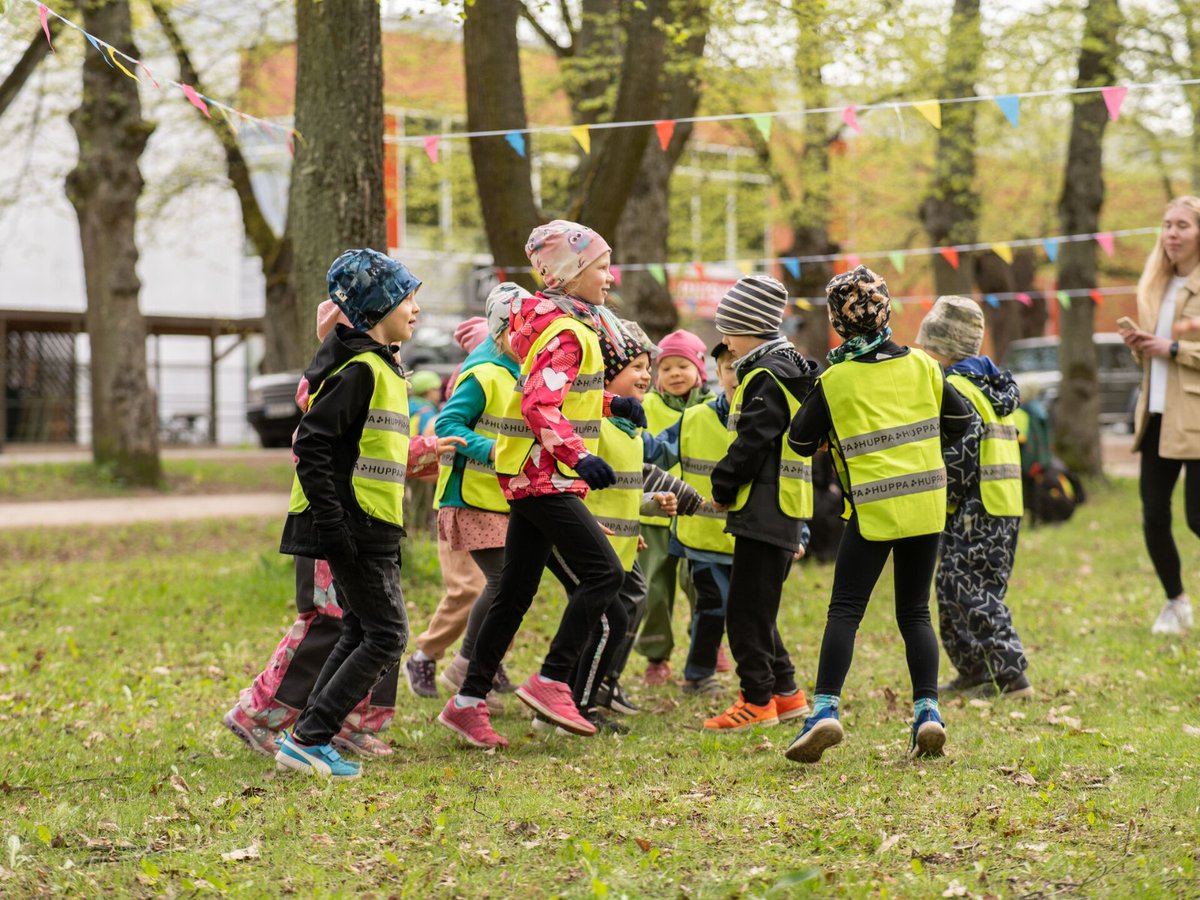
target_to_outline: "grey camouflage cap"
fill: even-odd
[[[964,296],[950,295],[939,297],[920,325],[916,340],[919,346],[954,360],[964,359],[978,355],[981,347],[984,333],[984,315],[979,305],[973,300]]]

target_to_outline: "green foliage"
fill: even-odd
[[[467,751],[432,721],[438,707],[401,692],[389,759],[368,761],[363,779],[337,789],[274,774],[272,761],[250,755],[219,720],[266,660],[294,615],[292,564],[275,552],[278,522],[172,523],[100,530],[0,532],[7,584],[0,654],[5,740],[0,746],[0,802],[5,810],[0,869],[4,894],[161,895],[214,889],[235,896],[693,896],[1177,896],[1194,894],[1200,800],[1196,641],[1150,637],[1160,595],[1137,533],[1135,484],[1099,488],[1066,526],[1025,530],[1009,596],[1040,696],[1029,704],[948,701],[949,757],[915,763],[906,759],[908,682],[886,574],[863,624],[843,704],[848,740],[815,768],[790,764],[781,754],[796,725],[741,735],[706,735],[699,722],[719,704],[637,686],[640,658],[632,662],[629,684],[647,708],[626,738],[537,740],[514,699],[495,720],[514,745],[498,756]],[[831,578],[830,568],[805,563],[788,582],[780,623],[806,690],[811,685]],[[405,548],[404,589],[415,631],[423,627],[440,594],[434,546],[419,540]],[[514,649],[511,671],[522,676],[539,660],[561,612],[562,591],[548,578]],[[1179,521],[1186,571],[1195,573],[1200,554]]]
[[[270,456],[250,456],[243,460],[165,459],[162,464],[163,477],[155,489],[134,488],[121,479],[114,466],[85,463],[44,463],[0,465],[0,502],[59,500],[126,496],[137,491],[155,490],[166,493],[185,494],[275,490],[286,491],[291,484],[292,464],[285,454]]]

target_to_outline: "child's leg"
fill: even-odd
[[[407,643],[408,623],[399,577],[399,566],[396,558],[359,556],[353,560],[334,560],[332,565],[337,593],[344,612],[342,636],[326,663],[294,731],[295,740],[303,744],[327,744],[339,730],[346,716],[371,690],[386,672],[398,662]]]
[[[691,577],[696,589],[696,603],[692,621],[690,646],[683,677],[691,682],[715,675],[718,649],[724,634],[730,583],[730,567],[716,563],[700,562],[689,562]]]
[[[914,700],[938,698],[937,682],[939,659],[939,645],[929,617],[929,594],[941,535],[939,533],[893,541],[893,560],[897,623],[905,644],[907,664],[912,682]]]
[[[610,666],[628,626],[628,614],[620,597],[614,597],[590,635],[588,640],[580,654],[571,682],[573,699],[582,712],[594,705],[595,694]]]
[[[670,529],[666,527],[646,525],[640,530],[647,546],[637,557],[647,584],[646,611],[640,634],[635,644],[637,652],[653,661],[669,659],[673,648],[672,620],[679,560],[668,553]]]
[[[461,696],[483,700],[492,688],[492,682],[497,668],[519,628],[538,588],[552,545],[551,538],[544,534],[539,522],[543,501],[550,498],[532,497],[513,502],[506,536],[505,555],[496,595],[481,625],[476,639],[466,677],[459,692]]]
[[[739,535],[736,540],[728,598],[726,627],[744,697],[748,703],[758,706],[769,704],[775,687],[776,621],[783,582],[792,560],[792,553],[786,549]]]
[[[647,592],[647,585],[639,563],[635,561],[633,568],[626,575],[620,591],[620,596],[628,618],[628,622],[625,634],[619,645],[607,672],[606,678],[614,681],[619,679],[624,670],[646,612]]]
[[[962,676],[1006,684],[1022,674],[1027,666],[1023,648],[1004,600],[1015,557],[1020,519],[988,516],[980,501],[972,498],[966,500],[949,522],[942,540],[942,555],[935,580],[942,640],[951,661]]]
[[[472,658],[477,639],[484,620],[499,590],[501,572],[503,568],[505,553],[504,547],[468,551],[472,559],[486,579],[485,585],[471,608],[459,655],[468,661]]]
[[[856,517],[851,517],[843,534],[835,564],[832,594],[819,659],[815,691],[817,695],[839,696],[852,661],[855,637],[872,592],[884,567],[893,542],[865,540],[860,534]]]

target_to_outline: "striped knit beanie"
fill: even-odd
[[[727,335],[742,335],[767,338],[778,335],[788,300],[786,288],[776,279],[763,275],[753,275],[740,278],[718,303],[714,323],[718,332]]]

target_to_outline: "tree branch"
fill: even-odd
[[[539,36],[559,59],[572,56],[574,51],[573,46],[564,47],[560,45],[554,37],[535,17],[525,2],[518,2],[520,17],[531,25]]]
[[[270,261],[280,250],[282,242],[266,219],[254,193],[250,177],[249,167],[243,155],[237,137],[228,126],[214,117],[204,119],[225,150],[227,173],[240,202],[245,231],[264,263]],[[159,0],[151,0],[151,7],[177,59],[181,80],[192,85],[200,93],[208,93],[190,58],[189,53],[164,4]]]
[[[39,26],[31,42],[3,82],[0,82],[0,117],[4,114],[38,66],[50,51],[50,46]],[[56,17],[48,22],[52,37],[57,37],[62,28],[62,24]]]

